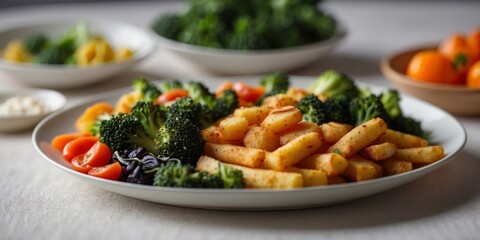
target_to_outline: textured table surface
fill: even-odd
[[[457,117],[468,132],[468,140],[464,149],[455,159],[433,173],[403,186],[369,197],[336,206],[301,210],[261,212],[238,212],[189,209],[147,202],[118,195],[95,188],[59,170],[43,159],[33,148],[30,131],[12,134],[0,134],[0,239],[250,239],[419,239],[478,239],[480,229],[480,118]],[[342,46],[328,57],[291,73],[297,75],[315,76],[326,69],[335,68],[346,72],[359,81],[386,86],[390,86],[379,70],[379,61],[383,56],[401,48],[420,43],[436,42],[452,32],[461,31],[465,32],[480,25],[480,2],[447,1],[443,2],[407,1],[352,1],[330,1],[325,5],[347,26],[349,34]],[[0,28],[41,19],[54,19],[60,17],[71,17],[108,18],[122,20],[145,28],[156,15],[171,8],[179,7],[181,3],[160,1],[154,2],[90,3],[24,7],[0,9]],[[192,67],[181,60],[159,50],[155,55],[131,71],[110,81],[79,89],[65,91],[69,105],[93,95],[129,85],[132,78],[141,75],[154,79],[208,77],[212,74]],[[0,85],[4,88],[22,87],[0,72]]]

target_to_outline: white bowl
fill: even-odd
[[[18,26],[8,29],[0,30],[0,48],[3,49],[9,41],[18,38],[22,38],[33,32],[39,32],[51,37],[59,36],[66,30],[79,22],[85,22],[93,34],[101,35],[104,38],[115,48],[120,47],[127,47],[135,51],[134,56],[128,60],[117,62],[113,62],[95,66],[83,67],[72,65],[57,65],[16,63],[0,59],[0,70],[11,77],[16,81],[29,86],[45,88],[61,89],[74,88],[100,82],[129,69],[152,53],[154,49],[154,44],[149,34],[139,28],[125,23],[103,20],[80,20],[59,20],[54,22],[38,23],[33,23],[29,25]]]
[[[197,46],[176,41],[163,37],[155,33],[154,34],[160,47],[177,55],[199,67],[217,73],[229,75],[244,75],[263,74],[276,71],[287,71],[297,69],[327,54],[337,47],[341,41],[346,35],[346,30],[342,27],[338,26],[335,35],[328,39],[318,42],[310,44],[294,47],[278,49],[258,50],[242,50],[220,49]]]
[[[49,114],[59,110],[63,108],[66,103],[66,98],[60,93],[56,91],[44,89],[25,88],[21,89],[0,90],[0,104],[4,102],[7,99],[16,96],[20,96],[25,97],[30,96],[35,98],[39,100],[46,108],[46,112],[37,115],[15,116],[0,116],[0,132],[13,132],[31,129],[42,119]]]

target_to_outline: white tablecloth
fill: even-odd
[[[31,131],[12,134],[0,134],[0,239],[250,239],[403,239],[478,239],[480,232],[480,118],[457,117],[468,131],[468,141],[463,151],[457,158],[433,173],[413,182],[387,192],[336,206],[301,210],[261,212],[243,212],[200,210],[163,205],[134,199],[97,189],[59,170],[46,161],[35,151],[31,142]],[[345,43],[327,58],[291,74],[315,76],[326,69],[333,68],[346,72],[359,81],[386,86],[390,86],[379,70],[379,61],[385,55],[412,44],[436,42],[453,32],[466,32],[480,25],[480,2],[437,1],[330,1],[325,5],[347,26],[349,33]],[[156,15],[180,4],[175,2],[135,2],[104,3],[64,4],[0,9],[0,28],[24,22],[62,17],[108,18],[122,20],[145,28]],[[175,78],[191,78],[211,76],[208,72],[193,68],[174,56],[158,51],[154,56],[131,71],[110,81],[93,86],[65,91],[69,105],[90,96],[129,85],[132,78],[141,75],[154,79]],[[4,88],[20,87],[14,81],[0,73],[0,85]]]

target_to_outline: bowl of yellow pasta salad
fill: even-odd
[[[129,69],[150,55],[154,49],[154,44],[148,33],[137,27],[121,22],[102,20],[61,20],[53,22],[38,23],[13,27],[8,29],[0,30],[0,70],[16,81],[30,86],[60,89],[79,87],[103,81]]]

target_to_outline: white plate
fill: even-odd
[[[251,50],[247,51],[209,48],[184,43],[176,41],[160,36],[152,31],[160,47],[181,57],[185,60],[201,68],[217,73],[231,75],[243,75],[262,74],[277,71],[286,71],[293,70],[306,65],[311,62],[326,55],[338,46],[346,35],[346,29],[339,25],[334,36],[328,39],[318,42],[310,44],[294,47],[280,49],[258,50]]]
[[[100,179],[74,171],[69,166],[62,158],[60,152],[52,149],[49,143],[55,135],[74,131],[73,126],[74,121],[84,109],[93,103],[100,101],[107,101],[113,103],[118,99],[121,94],[132,90],[129,88],[106,94],[96,98],[90,99],[81,104],[50,116],[42,121],[35,129],[33,135],[33,144],[40,154],[51,163],[71,175],[102,189],[130,197],[166,204],[198,208],[219,209],[254,210],[306,208],[310,207],[331,205],[360,198],[388,190],[414,180],[440,167],[452,159],[464,146],[466,139],[465,131],[461,124],[453,117],[444,111],[432,105],[412,97],[404,96],[402,106],[406,114],[414,115],[421,120],[427,130],[432,131],[433,135],[432,141],[443,146],[446,154],[444,158],[430,165],[402,174],[363,182],[289,190],[258,190],[246,189],[234,190],[169,188],[148,186]],[[298,77],[293,77],[292,81],[296,86],[305,87],[314,78]],[[254,84],[258,83],[259,77],[245,81]],[[378,90],[382,88],[372,86],[372,90]]]
[[[57,37],[76,24],[80,22],[86,23],[93,34],[100,35],[110,43],[114,49],[120,47],[127,47],[135,51],[134,56],[130,59],[119,62],[113,62],[94,66],[84,67],[61,65],[31,64],[25,63],[16,63],[3,60],[0,56],[0,70],[14,79],[19,82],[29,86],[57,89],[65,89],[88,85],[102,81],[129,69],[150,55],[154,49],[154,44],[149,34],[141,29],[125,23],[106,20],[59,20],[54,22],[38,23],[33,23],[29,25],[18,26],[7,29],[0,30],[0,49],[4,49],[10,40],[24,37],[33,32],[39,32],[51,37]]]
[[[39,100],[48,110],[44,113],[36,115],[18,116],[0,116],[0,132],[15,132],[24,130],[31,129],[43,118],[49,114],[59,110],[66,104],[66,99],[63,94],[56,91],[44,89],[35,89],[14,89],[4,90],[0,89],[0,104],[4,102],[7,99],[16,96],[28,97],[29,96],[33,97]]]

